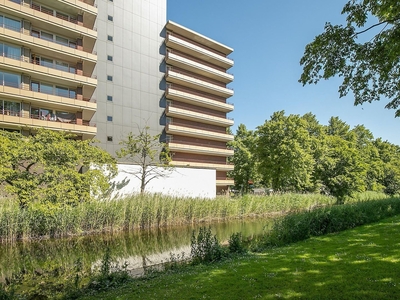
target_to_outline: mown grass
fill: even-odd
[[[266,253],[248,255],[234,258],[215,264],[193,266],[157,275],[150,279],[144,278],[129,282],[117,288],[82,299],[275,299],[279,298],[288,299],[400,299],[400,270],[398,266],[400,259],[400,217],[396,216],[376,223],[338,233],[313,238],[287,246],[271,249]]]
[[[20,239],[28,239],[44,237],[59,237],[99,232],[109,232],[142,228],[162,227],[218,221],[240,218],[262,217],[263,216],[280,214],[295,210],[309,209],[313,207],[328,205],[335,203],[335,198],[313,194],[284,194],[271,196],[247,196],[236,198],[219,197],[214,200],[204,199],[194,199],[176,198],[157,195],[134,196],[116,201],[94,201],[80,204],[76,206],[52,206],[40,204],[32,204],[26,209],[21,210],[16,203],[10,200],[0,200],[0,240],[5,241]]]

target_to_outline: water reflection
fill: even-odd
[[[146,266],[158,264],[167,261],[172,253],[177,254],[184,252],[186,256],[190,256],[190,239],[193,231],[201,225],[172,228],[144,231],[127,232],[118,234],[107,234],[92,236],[77,237],[65,239],[55,239],[27,242],[18,242],[11,244],[0,244],[0,276],[4,278],[13,274],[42,272],[64,273],[72,270],[76,261],[80,259],[87,271],[100,263],[108,247],[112,258],[122,264],[127,261],[129,270],[140,269]],[[212,233],[216,235],[221,242],[227,241],[232,233],[239,232],[246,238],[261,234],[271,224],[271,220],[259,219],[257,220],[219,223],[211,225]]]

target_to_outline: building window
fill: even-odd
[[[108,142],[112,142],[113,141],[113,137],[111,136],[107,136],[107,140]]]
[[[107,75],[107,80],[109,81],[113,81],[113,76],[109,75]]]
[[[107,39],[109,40],[107,41],[113,41],[113,36],[109,35],[108,35]]]
[[[111,116],[107,116],[107,121],[112,122],[113,121],[113,117]]]
[[[107,101],[113,101],[113,96],[109,95],[107,95]]]
[[[108,15],[108,19],[109,21],[113,21],[113,16]]]
[[[109,55],[107,55],[107,60],[109,61],[113,61],[113,56]]]

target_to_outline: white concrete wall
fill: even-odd
[[[181,197],[190,197],[215,198],[216,194],[216,186],[215,182],[216,174],[216,170],[204,169],[182,168],[175,168],[170,171],[165,171],[161,168],[158,168],[158,170],[164,171],[166,175],[165,177],[155,178],[148,183],[145,191],[149,193],[160,193],[166,195]],[[128,184],[119,189],[114,191],[113,196],[121,197],[139,193],[140,191],[140,180],[133,175],[132,174],[140,171],[140,167],[135,165],[118,164],[118,175],[111,181],[118,184],[124,181],[129,180]]]

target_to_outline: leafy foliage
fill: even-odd
[[[191,259],[193,264],[208,263],[220,260],[223,258],[223,250],[216,236],[211,234],[211,228],[201,227],[197,236],[196,236],[194,230],[191,239]]]
[[[390,99],[385,108],[396,109],[395,117],[400,116],[400,90],[398,85],[400,54],[400,46],[398,42],[400,34],[400,9],[397,0],[349,0],[341,12],[347,16],[345,25],[333,25],[326,22],[324,32],[316,37],[313,42],[307,45],[300,63],[303,67],[303,72],[299,80],[304,85],[318,82],[322,79],[328,79],[337,75],[344,78],[339,88],[340,97],[347,95],[351,90],[355,95],[354,105],[380,100],[382,96]]]
[[[234,165],[234,171],[229,172],[228,176],[235,179],[235,188],[243,193],[249,193],[249,181],[255,182],[259,181],[259,178],[256,165],[257,161],[253,149],[255,145],[256,141],[256,136],[253,131],[248,130],[244,124],[240,124],[237,129],[234,141],[230,142],[229,146],[234,149],[234,156],[230,160]]]
[[[76,140],[74,135],[63,132],[57,132],[43,129],[39,129],[35,135],[24,137],[20,133],[0,131],[0,182],[5,185],[6,190],[17,197],[20,207],[24,208],[34,201],[51,205],[74,205],[79,202],[88,201],[93,197],[101,194],[106,191],[110,177],[114,175],[116,171],[115,161],[108,153],[93,145],[91,141]]]
[[[400,203],[398,198],[390,198],[381,200],[360,202],[341,205],[336,205],[298,213],[289,214],[282,218],[277,220],[270,231],[261,242],[262,246],[259,248],[280,246],[296,242],[310,238],[312,236],[319,236],[331,233],[339,232],[344,230],[371,223],[400,214]]]
[[[247,252],[247,248],[245,246],[243,242],[243,238],[241,233],[239,232],[232,234],[229,239],[228,244],[229,253],[232,253],[243,254]]]
[[[342,202],[346,197],[358,192],[368,191],[384,192],[390,196],[400,192],[400,147],[379,139],[375,140],[371,132],[362,125],[358,125],[351,129],[349,125],[337,117],[331,117],[326,126],[320,124],[314,115],[309,113],[302,116],[296,115],[286,116],[283,110],[275,113],[253,132],[246,129],[244,125],[240,125],[235,140],[232,144],[235,150],[234,156],[235,168],[231,175],[235,180],[236,185],[241,185],[251,178],[257,178],[258,182],[268,188],[272,188],[276,191],[293,192],[319,192],[337,197],[338,202]]]
[[[139,130],[138,134],[134,135],[131,131],[128,135],[127,138],[121,141],[122,148],[117,153],[117,157],[126,159],[130,162],[140,167],[140,171],[130,173],[140,180],[141,184],[141,193],[145,192],[146,185],[153,179],[167,176],[168,172],[172,170],[172,168],[169,164],[171,160],[171,155],[167,144],[160,141],[160,134],[156,135],[152,135],[149,133],[150,127],[146,126],[145,128]]]
[[[302,191],[312,189],[312,173],[314,165],[311,148],[311,140],[307,130],[305,121],[296,115],[285,116],[283,111],[273,113],[270,119],[257,128],[258,142],[255,150],[255,154],[259,162],[258,166],[261,177],[265,184],[275,190],[292,191]]]

